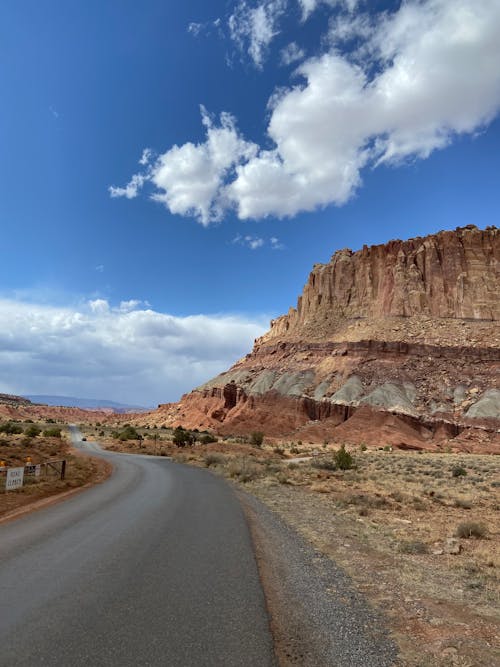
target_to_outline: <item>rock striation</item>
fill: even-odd
[[[500,233],[494,226],[482,230],[472,225],[452,231],[374,246],[336,252],[328,264],[315,265],[295,309],[272,321],[270,331],[255,342],[253,351],[224,373],[184,396],[178,404],[160,407],[154,418],[158,422],[235,434],[258,430],[279,438],[359,442],[415,448],[454,444],[475,437],[496,438],[500,417]]]

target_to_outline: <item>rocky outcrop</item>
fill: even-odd
[[[295,308],[291,308],[288,314],[272,321],[270,332],[264,336],[263,340],[302,335],[313,328],[321,337],[345,319],[364,318],[417,317],[449,318],[500,321],[500,235],[497,228],[491,227],[481,231],[473,225],[453,231],[446,231],[423,238],[419,237],[403,241],[398,240],[353,252],[347,249],[336,252],[328,264],[316,264]]]
[[[483,230],[470,226],[421,238],[398,241],[353,252],[347,249],[336,253],[329,264],[315,266],[295,309],[272,322],[270,332],[255,341],[254,350],[230,369],[183,397],[180,403],[163,408],[155,418],[161,423],[213,429],[221,433],[244,433],[258,429],[271,436],[348,442],[359,438],[365,442],[391,444],[407,448],[426,447],[456,439],[460,433],[477,429],[498,431],[500,412],[500,238],[497,227]]]

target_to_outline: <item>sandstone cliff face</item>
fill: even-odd
[[[465,228],[443,232],[424,238],[417,238],[406,241],[392,241],[384,245],[365,247],[357,252],[342,250],[334,254],[329,264],[315,266],[295,309],[272,322],[270,331],[262,340],[300,335],[306,330],[316,326],[322,334],[327,324],[331,330],[340,320],[358,318],[416,317],[456,318],[500,321],[500,235],[498,229],[492,227],[482,230],[470,226]]]
[[[178,404],[160,407],[157,417],[158,423],[213,429],[221,433],[245,433],[261,429],[269,436],[303,439],[353,441],[416,447],[452,441],[463,429],[498,431],[500,416],[500,235],[497,228],[478,229],[471,226],[453,231],[363,249],[354,253],[346,249],[336,253],[329,264],[315,266],[295,309],[271,323],[270,331],[255,342],[254,351],[225,372],[187,395]]]

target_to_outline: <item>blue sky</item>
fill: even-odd
[[[2,262],[0,266],[0,391],[78,395],[149,405],[175,399],[246,353],[271,319],[293,306],[314,262],[327,262],[335,250],[425,234],[466,224],[498,224],[500,157],[500,44],[500,7],[497,0],[432,0],[370,3],[359,0],[136,1],[6,0],[0,4],[0,213]]]

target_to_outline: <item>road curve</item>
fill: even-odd
[[[91,443],[79,443],[81,448],[112,461],[115,473],[105,482],[65,501],[0,526],[0,665],[101,666],[161,666],[267,667],[275,664],[267,613],[249,533],[242,509],[229,486],[207,472],[178,465],[159,457],[144,457],[103,452]],[[79,432],[73,427],[73,439],[79,440]]]

